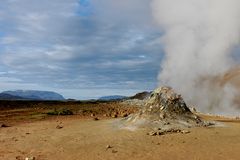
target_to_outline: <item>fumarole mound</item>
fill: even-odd
[[[201,126],[207,126],[211,124],[207,122],[205,122],[199,117],[190,111],[180,94],[175,93],[175,92],[172,88],[168,87],[161,87],[156,89],[155,89],[150,96],[146,101],[145,105],[142,108],[138,113],[131,115],[124,120],[123,119],[124,126],[131,127],[157,128],[160,128],[164,130],[175,129],[180,129]]]

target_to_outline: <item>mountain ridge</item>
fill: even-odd
[[[19,99],[34,100],[65,100],[65,99],[61,94],[51,91],[47,91],[31,90],[15,90],[11,91],[4,91],[0,94],[4,95],[2,96],[7,95],[12,95],[8,97],[10,97],[10,99],[14,99],[14,97],[14,96],[16,97],[15,99]],[[1,96],[0,98],[1,100]]]
[[[110,95],[108,96],[103,96],[98,99],[99,100],[121,100],[129,97],[125,96],[119,95]]]

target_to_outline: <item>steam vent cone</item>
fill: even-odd
[[[162,87],[155,89],[150,96],[146,101],[145,105],[143,106],[142,107],[138,113],[131,115],[125,119],[127,125],[134,125],[140,127],[159,127],[168,129],[171,128],[187,128],[195,126],[201,126],[206,125],[206,123],[193,113],[189,109],[181,96],[182,95],[177,94],[172,88],[168,87]]]

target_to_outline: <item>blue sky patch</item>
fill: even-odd
[[[5,0],[0,4],[0,8],[4,8],[1,12],[0,24],[1,28],[0,35],[0,71],[2,74],[0,80],[0,91],[22,89],[47,90],[55,91],[61,93],[67,98],[86,99],[91,98],[95,98],[107,95],[132,95],[139,91],[154,89],[157,85],[157,77],[163,55],[162,47],[158,42],[161,32],[152,23],[151,14],[146,6],[146,1],[142,2],[136,0],[132,1],[133,6],[127,9],[122,5],[118,5],[119,1],[97,0],[95,1],[83,0],[78,1],[74,0],[44,0],[40,1],[28,0],[15,1],[9,0]],[[18,81],[10,82],[6,81],[9,77]],[[112,11],[112,6],[120,6]],[[140,8],[140,10],[136,10],[132,13],[134,8]],[[76,1],[78,3],[76,12]]]

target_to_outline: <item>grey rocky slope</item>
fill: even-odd
[[[190,111],[180,94],[175,93],[175,92],[172,88],[168,87],[160,87],[155,90],[151,93],[150,97],[144,101],[145,104],[143,105],[138,113],[131,115],[122,121],[123,122],[123,126],[134,126],[148,128],[160,128],[164,130],[175,129],[180,129],[201,126],[207,126],[211,124],[207,122],[205,122],[199,117]]]

